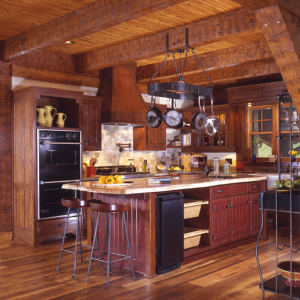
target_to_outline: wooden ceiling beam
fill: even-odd
[[[275,5],[279,5],[283,7],[291,12],[296,14],[300,17],[300,1],[298,0],[261,0],[257,1],[249,0],[232,0],[235,2],[243,6],[252,10],[255,10]]]
[[[300,84],[300,20],[296,15],[277,5],[276,5],[260,9],[255,11],[257,18],[261,25],[261,27],[267,42],[273,54],[275,60],[280,70],[281,74],[298,112],[300,112],[300,94],[299,90]]]
[[[130,20],[135,19],[164,9],[179,3],[183,0],[137,0],[133,1],[121,0],[102,0],[84,7],[76,11],[70,13],[41,25],[19,35],[11,38],[4,42],[2,55],[2,60],[9,61],[13,59],[39,50],[46,47],[61,44],[69,40],[85,36],[108,28]]]
[[[256,77],[271,75],[281,73],[274,59],[267,59],[269,60],[248,63],[231,66],[226,67],[215,70],[210,70],[206,72],[213,84],[223,82],[227,82],[227,80],[238,79],[242,79]],[[204,85],[209,86],[210,82],[204,72],[200,72],[195,74],[189,75],[184,77],[184,81],[187,83],[197,85]],[[159,83],[166,82],[165,80],[156,80],[155,82]],[[167,81],[172,81],[170,77]]]
[[[152,57],[159,55],[166,54],[166,34],[169,34],[169,49],[172,51],[186,47],[185,31],[187,27],[189,31],[189,46],[194,47],[226,39],[233,36],[238,37],[253,33],[258,31],[258,24],[254,13],[246,9],[240,10],[225,14],[190,24],[150,36],[134,40],[117,45],[83,54],[76,57],[76,68],[77,72],[82,72],[96,69],[100,69]]]
[[[215,51],[203,54],[198,54],[197,56],[205,70],[223,68],[227,66],[230,66],[247,62],[256,61],[272,58],[273,56],[266,41],[261,41],[252,43]],[[137,69],[137,79],[140,83],[149,81],[158,69],[161,63],[156,63],[152,65],[142,66]],[[175,76],[175,66],[173,60],[167,60],[162,66],[154,79],[164,79]],[[194,56],[189,56],[187,59],[184,74],[184,78],[189,74],[204,72]],[[180,63],[180,59],[176,59],[177,67]]]

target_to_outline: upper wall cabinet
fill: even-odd
[[[83,96],[81,112],[81,119],[82,137],[83,151],[101,151],[101,117],[102,99],[101,97]]]
[[[161,124],[158,128],[153,128],[149,126],[134,126],[133,129],[133,150],[136,151],[153,151],[166,150],[166,126],[163,120]],[[166,105],[156,105],[161,111],[163,116],[166,109]]]
[[[230,109],[229,105],[223,105],[221,106],[215,106],[214,111],[215,116],[220,120],[220,127],[215,135],[211,136],[206,133],[205,129],[201,131],[193,133],[193,152],[231,152],[235,151],[236,142],[237,114],[234,110]],[[209,117],[211,114],[211,110],[207,108],[206,112]]]

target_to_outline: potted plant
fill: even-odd
[[[256,161],[256,155],[257,151],[258,141],[257,140],[253,140],[253,148],[252,161]]]
[[[295,162],[296,160],[296,155],[299,153],[297,151],[293,150],[291,151],[289,151],[288,154],[291,155],[291,162]]]

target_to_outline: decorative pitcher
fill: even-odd
[[[46,126],[45,108],[37,108],[38,113],[37,120],[37,125],[40,126],[44,126],[42,127]]]
[[[44,106],[46,114],[46,127],[52,127],[53,119],[57,112],[56,108],[50,105],[48,106]],[[54,113],[52,116],[52,112],[54,109]]]
[[[56,123],[57,127],[64,127],[65,125],[65,121],[67,117],[66,114],[62,113],[57,113],[58,118],[57,119]]]

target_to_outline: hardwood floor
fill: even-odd
[[[131,273],[114,267],[110,279],[110,286],[108,290],[105,289],[106,271],[101,270],[98,262],[93,262],[88,282],[84,282],[87,273],[88,259],[82,265],[78,255],[76,276],[72,279],[73,263],[73,254],[63,253],[62,261],[59,271],[55,271],[57,265],[61,241],[57,241],[35,247],[13,242],[5,242],[0,245],[0,299],[117,299],[195,299],[199,300],[216,299],[234,299],[243,300],[262,299],[262,293],[258,286],[260,280],[255,257],[255,242],[245,245],[193,262],[184,265],[179,269],[157,277],[153,279],[146,279],[138,275],[138,280],[134,280]],[[275,275],[275,240],[273,234],[268,241],[260,241],[259,256],[264,278],[269,278]],[[288,298],[267,292],[264,299],[286,299]],[[283,260],[289,258],[289,250],[280,251],[279,259]],[[286,238],[280,237],[278,243],[282,246],[285,242]],[[71,245],[75,241],[71,238],[67,243]]]

